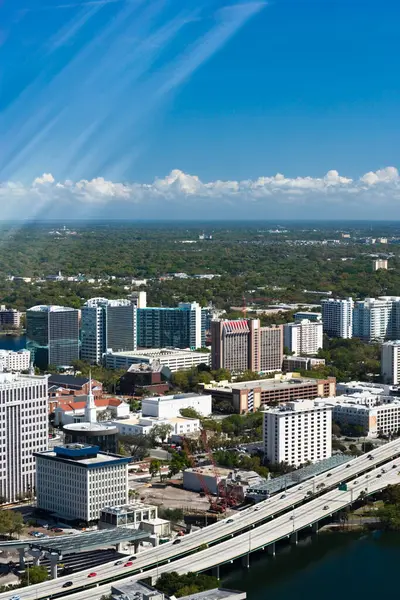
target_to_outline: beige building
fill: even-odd
[[[213,369],[225,368],[235,373],[242,372],[248,369],[257,372],[272,372],[281,370],[283,354],[283,326],[261,327],[259,319],[239,319],[237,320],[216,320],[211,322],[212,354],[211,360]]]
[[[380,259],[376,259],[378,260],[374,260],[372,264],[373,268],[373,271],[376,271],[381,269],[386,270],[388,269],[388,260]]]
[[[262,406],[275,402],[286,402],[301,399],[314,399],[318,397],[324,398],[336,395],[336,379],[332,377],[326,379],[304,378],[295,373],[288,373],[284,375],[277,375],[272,379],[265,379],[236,383],[230,383],[226,381],[214,382],[202,386],[204,390],[211,394],[214,402],[227,401],[232,404],[236,412],[242,414],[256,411]]]

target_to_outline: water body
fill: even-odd
[[[286,546],[274,558],[268,557],[264,554],[252,555],[249,569],[243,569],[238,561],[227,570],[221,571],[222,585],[229,588],[246,591],[248,600],[292,600],[296,599],[319,600],[353,600],[358,597],[367,600],[388,597],[398,597],[397,586],[397,577],[400,561],[400,534],[376,532],[372,534],[354,533],[324,533],[302,542],[297,546]]]
[[[0,350],[6,350],[17,351],[26,348],[26,335],[16,336],[12,336],[0,335]]]

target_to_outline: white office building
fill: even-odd
[[[321,301],[323,328],[324,333],[331,337],[351,338],[353,334],[353,309],[354,303],[352,298],[342,299],[333,299],[329,298]]]
[[[323,345],[323,326],[322,322],[312,322],[306,319],[304,319],[299,322],[284,324],[284,346],[296,356],[300,356],[315,355]]]
[[[187,369],[203,364],[210,366],[211,354],[206,352],[199,352],[187,350],[164,348],[156,348],[152,349],[142,349],[135,351],[116,352],[108,351],[103,358],[105,367],[111,369],[124,369],[128,370],[132,364],[147,364],[151,365],[155,364],[169,368],[171,372]]]
[[[394,397],[382,396],[374,396],[370,394],[354,394],[352,395],[316,400],[316,404],[320,406],[331,406],[333,419],[340,424],[358,426],[362,429],[362,434],[367,437],[377,437],[381,434],[387,435],[396,434],[400,429],[400,401]]]
[[[132,458],[100,452],[98,447],[82,444],[70,444],[65,446],[55,447],[54,450],[35,454],[36,462],[36,485],[37,507],[66,520],[90,522],[98,520],[102,509],[109,506],[118,506],[128,503],[128,464]]]
[[[31,354],[29,350],[12,351],[4,350],[0,350],[0,372],[3,371],[13,372],[28,371],[30,367],[30,360]]]
[[[33,376],[0,372],[0,495],[8,501],[13,502],[20,496],[33,491],[35,487],[35,462],[33,453],[47,450],[48,445],[48,397],[46,376]]]
[[[169,437],[176,436],[180,436],[196,434],[200,431],[200,420],[196,418],[175,417],[169,418],[144,417],[140,414],[131,414],[129,418],[110,421],[110,425],[116,427],[120,435],[149,435],[155,425],[170,425],[171,428]]]
[[[116,351],[135,351],[137,346],[137,313],[136,300],[125,299],[109,300],[105,298],[92,298],[86,302],[82,309],[81,326],[81,358],[93,364],[101,364],[103,355],[109,349]]]
[[[143,416],[150,416],[162,419],[169,419],[181,416],[180,410],[187,408],[191,408],[197,411],[202,416],[209,416],[212,412],[212,399],[211,395],[205,395],[188,393],[186,394],[179,394],[157,397],[143,398],[142,403],[142,412]]]
[[[299,466],[309,461],[316,462],[330,457],[332,452],[331,441],[332,407],[327,405],[317,406],[313,400],[298,400],[281,405],[277,408],[269,409],[264,412],[263,433],[264,449],[267,459],[274,464],[284,462],[295,466]]]
[[[381,351],[381,374],[385,384],[396,385],[400,385],[400,340],[395,341],[389,341],[382,344]]]
[[[383,296],[376,298],[367,298],[362,301],[358,301],[354,304],[353,319],[353,336],[368,341],[374,340],[397,339],[400,335],[400,297]]]

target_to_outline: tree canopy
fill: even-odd
[[[158,590],[169,596],[181,597],[207,590],[213,589],[218,587],[219,582],[218,578],[200,573],[195,573],[189,572],[183,575],[178,575],[178,573],[173,571],[174,572],[164,573],[157,579],[155,586]]]

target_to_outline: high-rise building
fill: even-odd
[[[265,455],[270,462],[276,464],[283,462],[297,467],[307,462],[317,462],[331,457],[332,450],[331,439],[332,415],[332,407],[328,405],[317,406],[313,400],[296,400],[264,412],[263,435]]]
[[[118,351],[134,351],[137,347],[136,341],[137,335],[137,309],[134,301],[125,299],[111,300],[104,298],[94,298],[87,301],[82,309],[81,332],[81,358],[93,364],[101,364],[103,355],[109,350]]]
[[[26,311],[27,347],[31,352],[35,365],[44,369],[50,364],[59,367],[71,366],[73,362],[79,359],[79,311],[73,308],[51,305],[38,305]]]
[[[146,348],[179,348],[183,349],[188,348],[195,349],[204,346],[204,330],[202,326],[204,319],[200,305],[196,302],[190,303],[179,303],[178,307],[172,308],[168,307],[154,307],[138,308],[137,312],[138,318],[138,333],[137,338],[139,347]]]
[[[323,326],[322,322],[312,322],[306,319],[304,319],[296,323],[289,323],[284,325],[284,346],[295,356],[305,356],[315,355],[323,345]]]
[[[124,457],[108,453],[101,452],[97,446],[82,444],[70,444],[65,446],[55,447],[53,451],[35,453],[36,461],[36,485],[37,507],[67,520],[80,520],[87,522],[98,520],[102,509],[108,506],[118,506],[128,504],[128,467],[131,457]]]
[[[400,384],[400,339],[395,341],[389,341],[382,344],[381,351],[381,374],[385,384],[398,385]]]
[[[5,305],[0,305],[0,326],[4,328],[10,327],[19,328],[21,325],[21,319],[22,313],[15,309],[7,309]]]
[[[324,333],[331,337],[351,338],[353,334],[353,309],[354,303],[352,298],[342,299],[330,299],[321,300],[323,328]]]
[[[283,354],[283,326],[261,327],[259,319],[240,319],[236,320],[214,320],[211,324],[212,350],[212,369],[224,368],[234,372],[241,372],[248,370],[259,372],[272,372],[281,370]]]
[[[374,340],[397,339],[400,335],[400,297],[382,296],[377,298],[366,298],[365,300],[355,302],[353,313],[353,336],[367,341]]]
[[[35,464],[33,453],[47,450],[48,444],[48,413],[47,409],[48,395],[47,377],[5,373],[0,373],[0,439],[1,443],[0,462],[0,495],[8,501],[13,502],[21,496],[34,491],[35,483]]]

